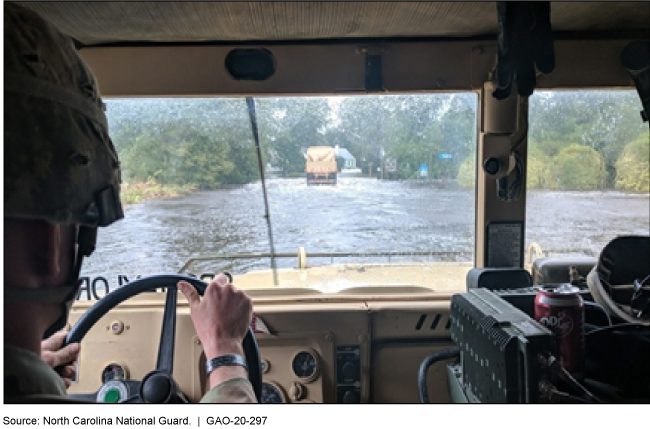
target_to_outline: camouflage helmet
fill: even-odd
[[[95,78],[90,70],[81,59],[71,39],[32,11],[9,3],[4,3],[4,217],[40,219],[54,223],[77,224],[93,227],[107,225],[124,216],[119,198],[120,166],[116,152],[108,134],[107,121]]]

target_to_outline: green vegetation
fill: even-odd
[[[458,185],[467,188],[474,188],[476,181],[476,157],[471,155],[467,157],[461,164],[457,178]]]
[[[617,189],[638,192],[650,192],[649,178],[650,138],[647,125],[641,121],[639,113],[641,107],[636,91],[566,91],[546,92],[542,91],[534,94],[530,100],[530,118],[527,181],[528,188],[571,190]],[[467,176],[469,169],[461,167],[457,179],[460,186],[474,186]]]
[[[650,192],[650,139],[645,135],[626,145],[616,163],[616,169],[617,173],[615,185],[617,189],[626,191],[643,192],[647,193]]]
[[[537,146],[531,148],[528,157],[529,162],[528,169],[528,188],[533,188],[560,190],[583,190],[604,189],[607,176],[603,156],[589,146],[574,143],[560,149],[556,156],[550,156]]]
[[[604,157],[592,148],[584,145],[573,144],[560,150],[557,157],[556,174],[550,177],[556,176],[557,180],[556,183],[548,183],[549,189],[572,190],[581,190],[604,189],[607,173],[605,170]]]
[[[552,183],[557,184],[558,181],[554,177],[551,170],[554,166],[554,158],[546,154],[543,150],[536,146],[529,148],[528,154],[527,177],[527,188],[540,188],[545,189],[550,187]]]
[[[264,163],[280,170],[280,174],[287,177],[303,174],[305,163],[301,150],[310,146],[324,145],[346,147],[356,158],[358,167],[367,173],[369,169],[375,170],[388,157],[396,159],[400,177],[415,177],[419,166],[425,162],[429,167],[429,178],[454,178],[463,158],[475,152],[476,94],[432,95],[394,95],[389,96],[324,98],[320,97],[263,98],[255,100]],[[253,182],[259,178],[259,166],[245,99],[138,99],[134,100],[107,100],[107,111],[112,138],[122,162],[124,180],[133,183],[144,182],[151,178],[161,185],[195,185],[200,189],[215,189],[224,184],[239,184]],[[452,154],[450,159],[438,159],[441,152]]]
[[[626,145],[638,139],[649,140],[648,127],[640,119],[639,111],[641,106],[635,91],[565,91],[545,92],[541,91],[530,98],[530,111],[528,187],[533,188],[575,190],[612,189],[618,180],[619,160]],[[638,157],[631,162],[630,170],[641,171],[644,161],[646,172],[650,153],[646,145],[645,153],[637,152]]]
[[[148,99],[144,100],[119,100],[107,102],[107,111],[112,138],[118,152],[123,168],[123,180],[128,183],[142,183],[152,179],[160,185],[194,185],[201,189],[215,189],[225,183],[238,184],[251,182],[259,177],[258,164],[250,125],[244,100],[190,99]]]
[[[373,96],[256,98],[258,126],[264,165],[288,178],[303,175],[305,163],[301,149],[316,145],[339,146],[346,149],[356,157],[356,163],[366,176],[372,174],[387,160],[396,160],[397,176],[403,179],[416,179],[420,165],[427,164],[429,179],[456,179],[461,186],[474,186],[476,138],[477,95],[473,93],[386,95]],[[127,183],[151,183],[172,189],[177,186],[207,190],[216,189],[225,184],[244,184],[259,180],[259,164],[245,100],[224,98],[192,99],[151,99],[107,100],[107,110],[111,134],[123,166],[123,180]],[[528,187],[532,188],[585,190],[614,188],[632,191],[648,190],[648,128],[639,118],[640,103],[634,91],[556,91],[535,93],[530,100]]]
[[[329,123],[332,109],[326,99],[322,98],[304,97],[305,98],[268,98],[260,99],[256,102],[260,131],[260,139],[273,166],[281,169],[281,173],[285,178],[297,173],[304,175],[305,167],[305,159],[300,149],[312,146],[335,146],[334,142],[328,141],[325,136],[325,130]]]
[[[123,204],[131,204],[140,203],[148,199],[155,199],[176,197],[189,192],[193,191],[197,188],[192,185],[160,185],[154,179],[150,179],[143,183],[132,184],[122,183],[120,195]]]
[[[357,158],[357,165],[366,174],[382,165],[382,157],[397,160],[397,172],[400,178],[416,178],[419,166],[427,163],[430,179],[455,178],[462,160],[469,155],[474,156],[476,143],[476,108],[477,98],[475,94],[460,93],[455,94],[385,95],[370,97],[342,97],[335,110],[338,121],[335,126],[325,129],[325,135],[330,144],[346,148]],[[452,158],[442,159],[438,158],[441,153],[451,154]]]

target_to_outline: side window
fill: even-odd
[[[545,256],[596,256],[609,241],[619,235],[648,235],[650,226],[650,207],[649,203],[650,181],[650,137],[647,123],[643,123],[640,116],[641,105],[636,91],[620,90],[594,91],[552,91],[535,93],[530,100],[530,119],[527,184],[527,247],[536,242]]]

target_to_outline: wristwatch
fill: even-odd
[[[243,356],[236,354],[225,354],[211,359],[206,362],[206,377],[210,376],[211,372],[220,367],[225,366],[242,366],[248,371],[246,360]]]

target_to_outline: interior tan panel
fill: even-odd
[[[514,147],[518,146],[517,151],[523,159],[527,159],[527,136],[520,131],[528,129],[528,102],[514,93],[506,100],[494,102],[490,94],[496,87],[489,81],[484,87],[480,99],[481,118],[477,151],[477,189],[476,236],[475,259],[477,267],[491,266],[487,247],[489,243],[488,228],[490,223],[505,222],[520,223],[521,240],[524,239],[526,212],[526,195],[524,191],[526,184],[526,175],[524,171],[521,187],[522,191],[516,199],[504,201],[497,194],[497,183],[495,179],[487,175],[483,168],[483,161],[489,158],[508,158]],[[523,245],[519,250],[515,244],[510,250],[514,253],[519,251],[521,266],[524,260],[524,252]],[[505,121],[501,118],[515,118],[510,121]],[[518,136],[523,140],[519,143]]]
[[[286,396],[286,402],[295,403],[319,403],[334,402],[335,398],[333,394],[335,387],[333,383],[335,367],[332,365],[335,361],[334,336],[331,332],[306,332],[298,334],[281,334],[271,337],[257,335],[260,353],[266,369],[263,374],[263,381],[275,384]],[[300,352],[310,353],[316,360],[316,371],[313,377],[299,377],[293,370],[293,361]]]
[[[633,40],[628,39],[601,41],[588,40],[574,41],[554,41],[556,67],[551,74],[539,76],[537,83],[537,89],[554,88],[564,88],[568,89],[583,88],[592,88],[633,87],[633,83],[628,73],[620,63],[621,51]]]
[[[450,339],[448,343],[402,343],[381,342],[373,347],[372,375],[373,385],[371,398],[373,403],[419,403],[420,399],[418,390],[417,377],[420,364],[424,358],[431,354],[454,346]],[[452,363],[452,359],[435,363],[429,369],[427,375],[427,384],[430,403],[449,403],[447,387],[446,363]]]
[[[266,81],[235,81],[227,72],[224,65],[225,56],[235,47],[214,46],[85,48],[80,52],[100,81],[102,94],[106,97],[169,96],[230,96],[246,94],[268,95],[365,93],[365,51],[382,55],[383,89],[390,92],[479,90],[487,79],[495,64],[496,46],[493,42],[469,42],[440,42],[396,43],[365,45],[361,43],[293,45],[259,45],[274,53],[277,69],[275,74]],[[616,40],[605,43],[585,41],[556,41],[556,70],[550,75],[539,80],[538,88],[585,86],[591,85],[604,87],[631,86],[632,82],[624,67],[611,67],[618,63],[621,50],[631,40]]]
[[[420,403],[417,379],[420,364],[425,357],[435,352],[455,346],[450,338],[449,305],[447,301],[436,302],[368,303],[372,320],[373,346],[371,367],[373,384],[371,402],[378,403]],[[446,386],[446,376],[445,363],[440,362],[433,365],[427,373],[427,381],[430,403],[449,403]]]
[[[369,302],[369,309],[372,319],[373,340],[387,341],[393,339],[425,340],[435,338],[449,338],[449,303],[444,301],[436,302],[415,302],[395,303],[394,304]]]
[[[453,346],[449,334],[449,305],[447,296],[429,294],[426,299],[414,302],[386,301],[379,297],[357,295],[340,297],[337,301],[324,300],[317,296],[286,299],[262,297],[254,298],[254,308],[271,333],[256,335],[264,368],[263,380],[279,389],[285,401],[291,403],[341,403],[341,388],[358,388],[361,402],[419,402],[416,375],[422,359],[437,350]],[[108,364],[117,363],[127,368],[127,378],[140,379],[155,367],[162,317],[162,304],[165,293],[145,293],[123,303],[102,319],[89,331],[82,343],[82,362],[78,381],[71,389],[71,393],[89,393],[97,391],[102,383],[102,371]],[[196,402],[209,389],[204,374],[205,357],[200,343],[195,334],[186,303],[180,298],[178,307],[174,369],[174,378],[191,401]],[[343,370],[342,349],[358,350],[360,382],[343,387],[337,374]],[[431,368],[428,378],[431,401],[446,402],[446,388],[440,388],[445,381],[443,362]],[[298,376],[293,369],[293,361],[300,352],[306,352],[315,357],[317,369],[314,375],[306,378]],[[71,316],[72,324],[93,302],[77,302]],[[87,350],[106,350],[100,355],[90,355]]]

